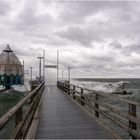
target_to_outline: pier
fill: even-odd
[[[2,131],[6,126],[10,120],[14,117],[15,123],[13,127],[9,138],[16,139],[18,138],[23,139],[109,139],[118,138],[116,139],[125,138],[133,138],[135,139],[140,138],[139,131],[139,117],[137,113],[137,108],[138,110],[140,105],[139,103],[117,97],[116,95],[109,95],[101,93],[103,92],[98,92],[73,85],[68,82],[62,82],[58,81],[56,85],[45,85],[43,82],[34,89],[26,96],[14,107],[11,109],[4,115],[0,119],[0,130]],[[122,102],[124,107],[126,103],[127,109],[123,110],[122,108],[120,109],[111,103],[113,100]],[[25,105],[27,109],[26,114],[24,110]],[[111,101],[107,100],[111,97]]]
[[[43,139],[47,140],[52,139],[78,139],[82,140],[91,139],[91,140],[102,139],[112,140],[117,139],[126,139],[131,140],[136,139],[140,139],[140,40],[140,32],[139,28],[140,20],[140,0],[40,0],[0,0],[0,35],[1,39],[0,50],[0,139],[22,139]]]
[[[107,138],[105,139],[113,138],[102,128],[87,114],[77,105],[69,98],[64,94],[62,92],[59,88],[58,90],[57,85],[47,86],[44,96],[42,108],[40,114],[40,119],[37,131],[36,136],[35,138],[40,139],[100,139]]]
[[[140,40],[139,30],[140,18],[140,0],[46,0],[0,0],[0,29],[1,33],[0,56],[0,139],[92,139],[140,139]]]

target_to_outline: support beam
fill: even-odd
[[[32,82],[32,67],[30,67],[30,79]]]
[[[59,50],[57,50],[57,81],[59,81]]]
[[[70,85],[70,67],[68,67],[68,79]]]
[[[44,57],[43,62],[43,77],[44,79],[43,80],[45,81],[45,50],[43,50],[43,59]]]
[[[43,59],[43,57],[37,57],[39,60],[39,81],[40,83],[42,79],[41,78],[41,59]]]

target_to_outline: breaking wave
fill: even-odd
[[[122,84],[123,86],[124,81],[117,82],[111,83],[113,82],[85,82],[81,81],[83,82],[79,81],[81,82],[77,81],[72,81],[71,83],[75,85],[90,89],[92,89],[96,91],[111,92],[113,92],[119,89],[122,89]],[[124,82],[128,84],[130,83],[128,82]]]
[[[91,81],[84,81],[72,80],[71,83],[72,84],[82,87],[90,89],[97,91],[99,91],[103,92],[107,94],[112,94],[113,92],[120,91],[121,93],[122,89],[124,89],[128,92],[132,92],[132,94],[122,95],[121,94],[119,95],[118,96],[136,101],[140,101],[140,89],[139,85],[136,81],[130,82],[132,81],[123,81],[113,82],[115,81],[110,82],[106,81],[108,82]]]

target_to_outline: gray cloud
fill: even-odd
[[[97,41],[103,42],[102,41],[104,40],[102,39],[98,36],[98,33],[94,34],[92,30],[88,29],[85,29],[78,26],[74,26],[76,27],[70,27],[66,30],[64,31],[60,31],[56,33],[63,38],[65,38],[72,41],[77,41],[86,47],[87,47],[91,46],[92,42]]]
[[[120,8],[118,9],[124,8],[126,9],[129,4],[129,2],[117,1],[119,2],[113,1],[115,2],[111,1],[79,1],[75,2],[64,2],[63,6],[62,6],[64,10],[64,11],[67,10],[67,11],[68,12],[62,12],[62,15],[61,13],[60,18],[69,22],[74,22],[79,20],[82,21],[80,20],[86,17],[86,16],[90,16],[94,14],[96,14],[101,11],[107,11],[108,9],[110,10]],[[68,10],[66,9],[70,9]]]
[[[27,31],[27,32],[31,30],[32,32],[30,34],[34,32],[39,35],[41,36],[40,34],[42,30],[40,30],[40,27],[45,25],[45,26],[51,23],[52,22],[52,18],[48,13],[40,14],[39,13],[39,2],[35,1],[34,3],[30,2],[25,2],[23,9],[19,12],[17,17],[16,18],[15,24],[15,28],[23,31]]]
[[[139,11],[140,2],[112,1],[107,1],[69,2],[56,2],[36,1],[32,2],[24,1],[21,3],[6,3],[2,1],[0,4],[0,32],[1,44],[9,43],[15,51],[19,57],[26,60],[27,67],[33,65],[36,72],[37,68],[38,61],[35,57],[42,55],[42,48],[46,49],[47,53],[46,63],[55,64],[56,62],[56,50],[60,49],[60,59],[61,69],[66,68],[70,66],[74,70],[73,76],[93,76],[102,77],[102,76],[119,77],[121,74],[126,76],[127,72],[131,75],[138,76],[136,71],[140,71],[139,62],[140,64],[140,31],[139,27],[140,21],[140,9]],[[0,46],[1,50],[5,46]]]
[[[11,9],[10,5],[6,2],[4,1],[0,1],[0,15],[3,16],[9,13]]]
[[[109,46],[115,48],[121,49],[122,48],[122,44],[118,41],[114,41],[110,43]]]

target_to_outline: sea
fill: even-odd
[[[70,83],[81,87],[85,87],[86,88],[104,92],[104,94],[111,94],[111,93],[122,89],[122,84],[124,84],[124,86],[123,88],[127,91],[132,93],[133,94],[119,95],[123,98],[129,99],[138,102],[140,102],[140,78],[73,78],[75,79],[71,79]],[[5,114],[8,110],[18,103],[21,99],[27,95],[27,92],[25,91],[23,92],[9,91],[11,92],[6,92],[0,93],[0,117]],[[10,137],[12,131],[11,131],[14,126],[14,118],[12,118],[7,125],[6,125],[4,129],[0,130],[0,138],[4,138],[5,139]],[[29,88],[29,87],[27,88],[28,83],[27,82],[25,88],[28,92]],[[116,101],[116,102],[114,101],[114,104],[118,104],[120,103]],[[21,87],[19,87],[19,91],[21,91]],[[18,91],[18,87],[16,87],[16,90]],[[120,106],[122,106],[121,103]]]
[[[128,94],[123,96],[122,94],[121,97],[128,98],[131,100],[139,102],[140,100],[140,78],[75,78],[71,80],[71,84],[77,85],[83,87],[90,89],[92,89],[96,91],[101,91],[105,93],[106,94],[113,93],[111,92],[121,91],[122,89],[122,88],[128,92],[132,93],[133,94]],[[124,83],[124,88],[123,86]]]

